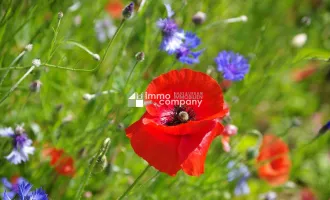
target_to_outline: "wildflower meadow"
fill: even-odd
[[[330,15],[330,2],[325,0],[165,0],[97,0],[0,0],[0,198],[6,200],[89,200],[128,199],[209,200],[330,200]]]

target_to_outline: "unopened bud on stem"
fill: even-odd
[[[124,19],[128,19],[132,16],[134,9],[134,2],[132,2],[124,8],[122,12],[122,14],[124,18]]]

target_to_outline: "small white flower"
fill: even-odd
[[[29,52],[33,49],[33,45],[31,44],[29,44],[25,46],[25,50]]]
[[[307,40],[307,38],[308,38],[306,33],[302,33],[295,35],[292,40],[292,45],[295,47],[299,48],[305,45],[305,44]]]
[[[94,97],[95,99],[95,95],[86,93],[86,94],[83,95],[83,99],[87,101],[89,101],[93,99]]]
[[[37,67],[38,67],[42,64],[41,63],[40,59],[33,59],[32,62],[33,65]]]

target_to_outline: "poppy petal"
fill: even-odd
[[[204,164],[206,157],[207,152],[213,140],[219,133],[223,131],[223,127],[220,123],[216,123],[214,129],[206,133],[201,132],[198,134],[191,135],[185,136],[182,139],[179,147],[180,157],[181,160],[184,160],[181,166],[184,172],[189,175],[194,176],[199,176],[204,173]]]
[[[177,150],[180,143],[180,137],[159,132],[158,126],[148,125],[150,124],[145,125],[142,123],[136,123],[126,130],[127,135],[131,140],[131,144],[136,154],[144,159],[151,165],[160,171],[168,174],[174,176],[180,169],[179,156]],[[131,131],[134,129],[134,132]]]
[[[224,108],[223,104],[224,104],[223,96],[221,88],[215,80],[209,76],[203,73],[194,71],[189,69],[184,69],[180,70],[173,70],[169,72],[158,77],[151,82],[146,90],[147,94],[159,94],[170,95],[170,100],[176,100],[174,93],[178,94],[194,92],[197,94],[202,94],[202,101],[199,106],[197,105],[192,105],[190,106],[196,114],[196,121],[205,120],[217,118],[221,118],[227,114],[228,110]],[[147,112],[153,116],[160,116],[164,110],[171,109],[167,107],[169,106],[161,105],[165,103],[160,101],[164,99],[161,99],[150,96],[149,100],[150,100],[154,103],[146,106]]]

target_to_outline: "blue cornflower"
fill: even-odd
[[[19,189],[18,185],[23,183],[25,180],[24,178],[20,177],[14,182],[16,183],[13,183],[9,182],[7,178],[2,178],[1,181],[4,185],[6,192],[7,190],[6,195],[3,192],[3,199],[7,199],[4,196],[5,196],[10,199],[14,198],[15,195],[18,194]]]
[[[13,190],[12,190],[8,187],[10,183],[5,179],[7,181],[6,185],[4,182],[5,187],[10,190],[9,192],[5,191],[3,194],[3,199],[6,200],[11,200],[16,196],[14,195],[18,194],[20,200],[48,200],[47,193],[46,195],[45,191],[40,188],[35,190],[36,191],[30,191],[32,187],[32,186],[29,182],[22,178],[19,178],[18,182],[14,185]]]
[[[229,162],[227,168],[231,169],[230,170],[230,172],[228,174],[228,181],[230,182],[236,180],[238,180],[235,188],[234,193],[237,196],[242,195],[249,194],[250,190],[248,184],[247,185],[247,180],[250,176],[250,173],[246,165],[242,164],[238,164],[238,166],[234,161],[230,161],[232,162]]]
[[[218,71],[222,72],[224,77],[224,79],[234,81],[239,81],[243,79],[248,72],[250,67],[248,60],[241,55],[237,53],[235,53],[231,51],[221,51],[215,59],[217,66]]]
[[[171,9],[170,5],[166,4],[165,5],[167,12],[168,17],[164,19],[159,19],[157,22],[157,27],[161,29],[163,37],[160,47],[160,49],[165,51],[170,54],[172,54],[176,52],[176,50],[180,48],[184,38],[184,31],[179,29],[179,28],[175,21],[171,18],[174,14],[173,10]]]
[[[10,162],[16,165],[17,164],[28,161],[28,158],[29,154],[33,154],[35,149],[32,145],[32,140],[28,138],[28,137],[25,131],[22,126],[17,126],[14,132],[12,128],[0,128],[0,137],[8,137],[12,138],[12,142],[13,148],[12,152],[7,156],[5,158]]]
[[[179,61],[183,63],[190,64],[199,63],[199,57],[202,53],[205,50],[196,51],[194,52],[191,50],[199,46],[200,42],[200,40],[195,34],[190,32],[186,32],[185,35],[185,41],[177,51],[176,53],[176,57]]]

